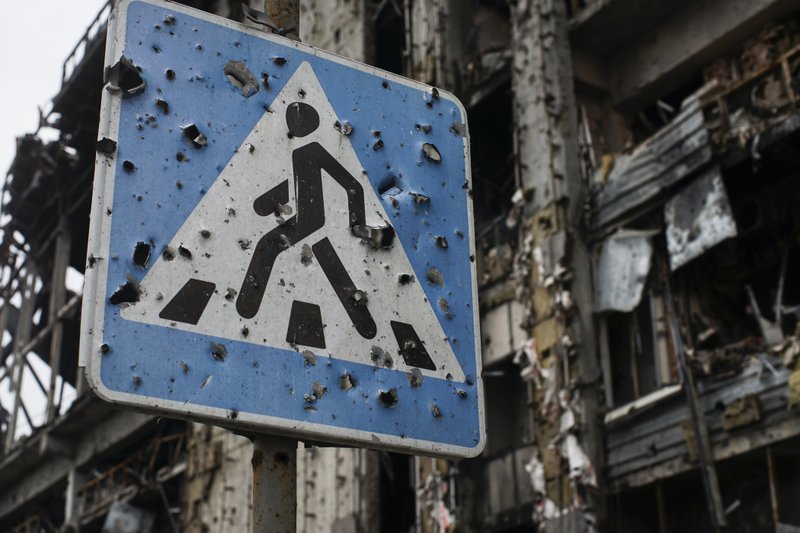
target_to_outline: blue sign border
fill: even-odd
[[[131,0],[117,6],[115,26],[107,53],[107,64],[114,64],[122,54],[140,68],[147,87],[137,95],[105,94],[103,105],[110,122],[100,130],[117,133],[118,150],[113,160],[99,154],[96,190],[111,185],[95,198],[90,256],[103,259],[88,274],[84,317],[92,319],[94,332],[82,340],[82,353],[93,389],[110,401],[196,418],[337,442],[365,443],[369,446],[468,457],[482,450],[484,433],[476,291],[466,115],[460,103],[447,93],[281,38],[263,34],[236,23],[184,7],[155,1]],[[133,264],[132,253],[138,241],[152,242],[156,253],[170,241],[302,61],[311,65],[340,120],[354,126],[350,140],[408,255],[416,276],[433,308],[468,379],[463,383],[427,377],[419,388],[411,387],[405,372],[331,358],[306,367],[302,354],[125,320],[108,298],[128,279],[141,280],[148,271]],[[244,61],[254,73],[268,73],[269,85],[247,99],[227,82],[222,71],[227,60]],[[209,138],[207,147],[193,150],[181,135],[180,126],[195,122]],[[327,387],[326,395],[312,404],[304,399],[315,381]],[[391,409],[379,402],[378,392],[396,388],[399,400]],[[422,143],[435,144],[442,156],[440,164],[423,157]],[[211,357],[210,342],[224,343],[229,353],[224,362]],[[437,267],[445,277],[441,286],[426,282],[428,268]],[[341,375],[354,375],[357,386],[346,391],[337,386]],[[403,190],[379,194],[392,179]],[[383,148],[375,151],[375,130],[380,132]],[[448,311],[431,303],[446,297]],[[446,237],[448,248],[436,246],[436,237]],[[156,105],[156,98],[168,102],[168,113]],[[125,160],[133,164],[133,172],[123,169]]]

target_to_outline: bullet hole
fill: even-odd
[[[408,382],[412,388],[419,388],[424,380],[423,375],[419,368],[413,368],[407,375]]]
[[[464,233],[461,231],[456,229],[455,234],[459,239],[463,239],[464,237]]]
[[[373,130],[372,133],[373,137],[375,137],[377,138],[381,136],[381,131],[377,130]]]
[[[436,404],[432,403],[430,405],[430,409],[431,413],[434,418],[441,418],[442,414],[439,408]]]
[[[384,145],[384,143],[383,141],[379,139],[373,145],[373,150],[378,151],[382,149]]]
[[[425,134],[427,134],[431,132],[433,127],[429,124],[421,124],[419,123],[415,125],[415,126],[417,130]]]
[[[224,67],[224,73],[230,84],[235,88],[239,90],[244,97],[249,97],[258,92],[260,88],[258,81],[248,68],[244,62],[228,60]]]
[[[428,281],[433,285],[444,286],[444,277],[441,271],[435,267],[431,267],[427,272],[426,276]]]
[[[230,207],[227,207],[227,211],[228,215],[232,216],[236,216],[236,212],[234,208]]]
[[[311,247],[307,244],[303,244],[301,252],[301,263],[305,266],[309,266],[312,262],[313,255]]]
[[[139,202],[141,202],[143,200],[143,196],[141,195],[135,195],[136,200]]]
[[[453,122],[449,130],[456,135],[463,137],[467,136],[467,126],[465,123],[461,123]]]
[[[161,53],[161,48],[157,45],[153,45],[152,48],[153,51],[157,54]]]
[[[349,373],[344,373],[346,374],[341,375],[339,381],[339,385],[341,390],[347,391],[356,387],[357,385],[357,381],[353,375]]]
[[[368,243],[373,249],[387,248],[392,245],[395,235],[394,229],[389,225],[381,227],[377,227],[362,225],[356,225],[351,228],[351,232],[358,237],[364,242]]]
[[[122,166],[123,168],[126,172],[131,173],[135,170],[136,167],[135,167],[134,163],[128,160],[124,160]]]
[[[378,188],[378,192],[381,196],[394,188],[400,188],[397,182],[397,178],[391,174],[388,179],[381,183]]]
[[[201,51],[203,50],[203,48],[202,44],[198,43],[196,43],[195,48],[196,50]]]
[[[438,300],[438,304],[440,308],[445,315],[445,317],[449,319],[452,318],[452,314],[450,312],[449,308],[449,304],[445,298],[441,297]]]
[[[169,113],[169,104],[164,100],[159,98],[155,100],[155,104],[156,106],[162,113],[167,114]]]
[[[414,281],[415,277],[413,275],[403,273],[405,274],[400,274],[398,277],[398,283],[401,285],[406,285]]]
[[[431,90],[431,95],[433,99],[433,100],[437,100],[441,97],[440,96],[438,89],[436,87],[432,87]]]
[[[184,374],[188,374],[189,370],[189,365],[183,361],[181,359],[179,362],[179,365]]]
[[[437,247],[444,249],[448,249],[448,242],[445,236],[436,236],[435,240]]]
[[[103,354],[106,354],[110,352],[110,348],[109,345],[104,343],[105,344],[101,344],[100,348],[100,352]]]
[[[133,255],[133,260],[134,264],[142,268],[146,267],[149,261],[151,254],[151,247],[147,242],[140,241],[136,244]]]
[[[181,151],[176,153],[176,160],[179,162],[183,162],[188,161],[188,159],[184,152]]]
[[[246,239],[241,239],[237,242],[242,250],[246,250],[250,249],[251,245],[252,244],[250,240]]]
[[[137,376],[133,376],[132,379],[134,386],[138,388],[141,385],[142,381],[141,377]]]
[[[192,145],[196,148],[201,148],[207,145],[207,140],[206,136],[202,134],[196,124],[192,123],[181,127],[181,129],[185,138],[190,141]]]
[[[175,186],[178,190],[181,190],[183,187],[183,185],[181,181],[176,179]]]
[[[304,400],[308,403],[314,403],[323,397],[327,391],[327,388],[322,385],[318,382],[314,382],[312,385],[312,394],[304,394]]]
[[[248,337],[249,333],[250,332],[248,327],[243,325],[240,331],[243,337],[246,338]]]
[[[307,367],[311,366],[315,366],[317,361],[314,353],[309,350],[303,350],[302,354],[304,361],[304,366]]]
[[[398,401],[398,396],[396,388],[392,388],[387,391],[380,390],[378,394],[378,398],[380,402],[384,407],[389,408],[393,408],[397,405]]]
[[[210,238],[211,234],[211,232],[210,231],[206,229],[203,229],[199,232],[202,238],[206,239]]]
[[[297,92],[299,98],[304,99],[306,95],[306,92],[302,89],[298,90],[298,94]]]
[[[136,66],[127,58],[123,55],[117,63],[110,67],[107,67],[104,73],[104,79],[109,85],[109,89],[113,91],[122,91],[129,95],[134,95],[144,90],[146,83],[140,73],[140,69]]]
[[[171,15],[166,15],[163,20],[164,24],[168,26],[174,25],[176,21],[175,17]]]
[[[166,79],[171,81],[175,80],[176,76],[176,74],[174,70],[170,69],[166,69],[165,71],[165,75]]]
[[[475,257],[474,255],[470,255],[469,258],[470,262],[474,262],[475,261]]]
[[[463,399],[467,397],[467,393],[465,390],[459,389],[455,389],[455,392],[459,398]]]
[[[353,129],[352,125],[348,121],[341,122],[337,120],[334,124],[334,129],[343,135],[348,137],[352,133]]]
[[[272,60],[276,65],[281,66],[285,65],[287,62],[286,58],[280,57],[273,57]]]
[[[237,294],[236,290],[230,287],[226,288],[226,293],[224,297],[226,300],[231,301],[235,298]]]
[[[269,76],[266,72],[261,74],[262,80],[262,84],[265,90],[270,88],[269,87]]]
[[[247,147],[248,153],[253,154],[255,150],[255,146],[253,144],[249,143],[247,143]]]
[[[211,381],[213,376],[211,375],[210,375],[205,378],[205,380],[201,383],[200,388],[201,390],[205,388]]]
[[[214,359],[218,361],[224,361],[227,356],[227,351],[226,347],[222,344],[211,342],[211,354]]]
[[[427,196],[423,194],[419,193],[415,193],[411,192],[413,193],[409,193],[414,199],[415,203],[418,204],[429,203],[431,199]]]
[[[385,89],[389,89],[389,83],[387,81],[383,81],[382,83],[382,87]]]
[[[383,349],[377,346],[372,346],[370,353],[370,357],[374,364],[380,367],[392,368],[394,363],[393,359],[389,353],[384,351]]]
[[[547,216],[543,216],[538,218],[537,222],[540,229],[544,231],[548,231],[553,228],[553,223],[551,219]]]
[[[279,203],[277,204],[275,214],[279,216],[287,216],[292,215],[293,211],[292,207],[286,204]]]
[[[430,143],[424,143],[422,147],[423,153],[425,157],[435,163],[440,163],[442,159],[441,155],[436,146]]]
[[[93,268],[98,260],[100,259],[91,254],[90,254],[87,261],[88,265],[87,265],[89,269]]]
[[[351,297],[354,303],[359,306],[365,306],[368,300],[366,292],[359,289],[355,289],[352,294]]]
[[[133,277],[129,277],[127,282],[119,287],[111,296],[108,301],[112,305],[118,305],[122,306],[126,304],[132,304],[139,301],[141,294],[141,290],[137,281]]]
[[[237,419],[239,415],[238,411],[234,410],[233,410],[228,413],[228,418],[235,420]]]
[[[116,142],[106,137],[104,137],[96,142],[96,151],[100,153],[107,154],[113,154],[116,150],[117,146]]]
[[[175,256],[175,255],[174,251],[170,248],[169,247],[165,247],[162,252],[162,256],[164,260],[169,261],[170,261],[174,260]]]
[[[185,247],[181,245],[178,249],[179,254],[183,257],[187,259],[192,259],[192,254],[190,250]]]

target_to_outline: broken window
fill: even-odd
[[[613,405],[618,406],[638,399],[657,390],[662,387],[676,383],[678,379],[676,360],[668,339],[668,328],[662,292],[648,290],[637,307],[631,313],[609,312],[601,320],[601,327],[606,327],[607,349],[611,359]]]

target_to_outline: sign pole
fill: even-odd
[[[296,533],[297,491],[297,451],[298,443],[296,439],[267,435],[255,435],[253,439],[253,453],[251,462],[253,471],[252,498],[252,533]],[[267,14],[282,28],[295,28],[294,32],[299,36],[299,0],[265,0]]]
[[[255,435],[253,439],[253,453],[252,458],[253,480],[252,495],[253,499],[252,516],[252,533],[294,533],[296,529],[296,484],[297,440],[269,435]]]

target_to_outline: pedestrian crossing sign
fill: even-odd
[[[455,97],[437,89],[280,37],[179,5],[155,0],[131,0],[118,3],[110,22],[84,296],[81,358],[90,386],[102,399],[136,408],[258,432],[271,432],[309,440],[456,457],[475,456],[482,448],[484,431],[468,137],[465,111]]]

